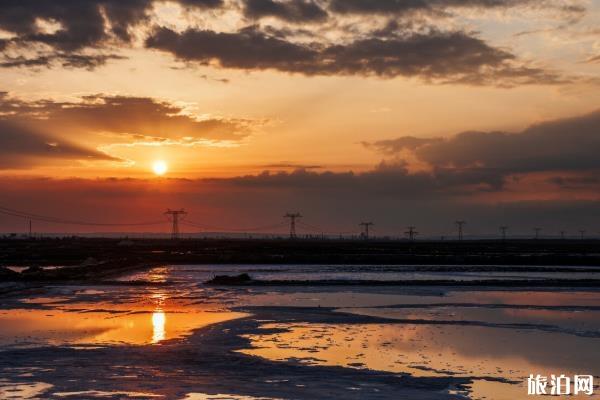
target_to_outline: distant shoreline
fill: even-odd
[[[544,266],[591,267],[600,266],[600,240],[571,240],[455,241],[429,242],[344,240],[186,239],[180,240],[152,239],[66,238],[62,239],[0,239],[0,266],[73,266],[80,265],[89,259],[121,265],[200,264],[291,264],[372,265],[491,266],[495,265],[518,266]]]

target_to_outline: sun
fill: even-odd
[[[165,174],[168,170],[168,166],[166,162],[161,160],[158,160],[154,162],[152,166],[153,172],[157,175],[161,176]]]

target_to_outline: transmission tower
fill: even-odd
[[[458,240],[461,241],[463,240],[463,226],[466,225],[466,221],[462,220],[459,220],[454,223],[457,225],[458,231]]]
[[[541,230],[541,228],[534,228],[535,234],[535,238],[536,240],[539,239],[539,235]]]
[[[167,215],[172,222],[172,226],[171,239],[175,240],[179,239],[179,220],[184,218],[187,213],[184,209],[174,210],[169,209],[163,214]]]
[[[565,237],[565,233],[566,233],[563,229],[562,231],[561,229],[560,234],[561,239],[563,239],[564,241]]]
[[[296,220],[303,217],[300,213],[288,213],[283,217],[285,218],[289,218],[290,222],[290,239],[293,239],[297,237],[296,232]]]
[[[506,236],[508,228],[507,226],[502,226],[498,229],[500,229],[502,237],[503,242],[504,241],[506,240]]]
[[[409,226],[408,228],[407,226],[407,232],[406,230],[405,235],[407,235],[410,241],[414,241],[416,237],[417,234],[418,236],[418,232],[415,229],[417,228],[413,226]]]
[[[369,238],[369,230],[370,226],[372,226],[375,224],[372,222],[361,222],[359,225],[363,227],[363,231],[361,235],[362,235],[364,239],[368,240]]]
[[[580,234],[581,241],[582,240],[584,239],[584,236],[586,232],[585,230],[579,230]]]

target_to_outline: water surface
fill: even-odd
[[[595,290],[466,288],[422,287],[258,287],[228,288],[206,287],[203,282],[215,275],[247,272],[258,279],[289,280],[367,279],[386,280],[411,279],[555,279],[565,273],[509,271],[488,272],[414,271],[414,266],[366,266],[188,265],[159,267],[122,276],[116,283],[90,286],[64,285],[33,285],[3,297],[0,307],[0,358],[8,354],[0,371],[0,398],[153,398],[196,399],[261,399],[294,398],[299,393],[310,393],[313,398],[329,398],[320,385],[344,392],[347,398],[388,398],[386,378],[352,378],[355,384],[345,382],[347,374],[371,371],[417,379],[440,378],[439,387],[423,398],[441,398],[502,399],[526,398],[525,378],[530,374],[600,374],[600,292]],[[257,381],[255,363],[274,362],[262,366],[263,381]],[[334,368],[325,375],[320,372],[306,382],[313,368]],[[577,272],[578,278],[597,274],[593,272]],[[230,357],[235,357],[236,369],[228,367]],[[389,393],[402,393],[402,384]],[[126,351],[128,360],[118,359]],[[407,399],[418,392],[406,392]]]

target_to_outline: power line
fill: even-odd
[[[283,227],[287,224],[283,222],[276,224],[263,226],[242,228],[232,228],[218,227],[204,224],[200,224],[192,221],[185,220],[181,222],[182,224],[206,230],[212,230],[218,232],[242,232],[247,233],[270,230]]]
[[[29,236],[33,238],[33,222],[43,222],[53,224],[85,226],[108,227],[121,227],[152,226],[165,224],[165,220],[150,221],[110,223],[66,218],[34,213],[0,206],[0,215],[5,215],[23,219],[28,223]],[[274,224],[241,228],[231,228],[217,227],[184,219],[187,214],[186,210],[168,210],[164,213],[168,216],[171,223],[171,238],[179,238],[181,224],[201,229],[211,229],[216,232],[244,232],[249,233],[254,232],[271,231],[275,229],[281,229],[286,226],[286,222],[281,222]],[[347,235],[351,234],[356,237],[357,229],[343,232],[330,230],[305,222],[301,213],[288,213],[283,217],[289,220],[289,232],[290,238],[296,238],[298,227],[310,232],[320,233],[323,237],[326,235]],[[361,237],[368,239],[375,230],[373,222],[360,222],[362,228]],[[463,220],[459,220],[454,222],[457,228],[458,240],[464,240],[464,227],[467,223]],[[418,234],[415,227],[407,227],[405,234],[410,240],[414,240]],[[499,226],[502,240],[507,240],[508,226]],[[542,228],[537,227],[532,229],[535,233],[535,239],[540,239]],[[586,237],[586,230],[579,230],[579,235],[582,240]],[[566,231],[559,231],[561,239],[566,239]],[[441,238],[447,237],[445,232]]]
[[[335,231],[323,229],[322,227],[315,226],[299,220],[296,225],[310,231],[323,234],[338,235],[356,234],[357,232],[356,230],[342,231]]]
[[[102,223],[90,221],[74,220],[66,219],[20,211],[5,207],[0,206],[0,214],[8,215],[33,221],[45,222],[59,224],[70,225],[93,226],[146,226],[164,224],[164,221],[139,222],[129,223]]]

